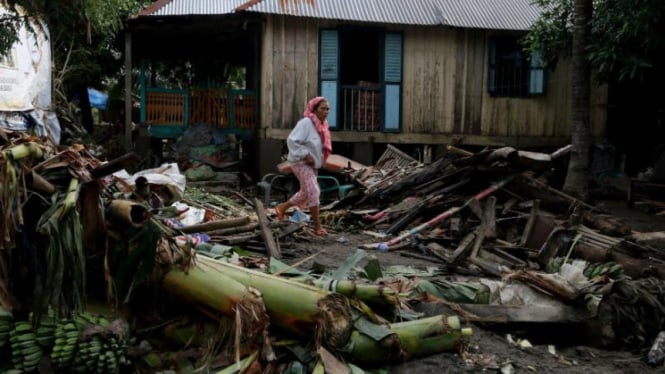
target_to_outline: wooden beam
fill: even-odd
[[[117,171],[124,169],[128,169],[141,161],[141,157],[137,153],[133,152],[129,152],[119,157],[98,166],[91,171],[91,174],[94,179],[97,179],[111,174]]]
[[[466,235],[460,242],[458,246],[454,251],[450,257],[450,263],[454,265],[458,264],[466,259],[469,255],[477,236],[479,235],[479,229],[477,229],[472,232]]]
[[[133,107],[132,94],[132,70],[132,33],[128,30],[125,34],[125,55],[124,68],[126,73],[124,83],[125,87],[124,106],[125,114],[124,125],[125,123],[124,141],[125,149],[130,150],[133,148],[132,141],[132,111]]]
[[[255,211],[257,213],[260,230],[261,235],[264,241],[267,251],[268,255],[277,259],[281,258],[281,252],[279,244],[276,240],[267,217],[264,206],[260,199],[256,198],[254,200]]]
[[[258,223],[249,223],[244,225],[225,228],[208,231],[207,234],[211,236],[215,235],[216,236],[221,236],[230,235],[249,232],[254,230],[258,228]]]
[[[226,219],[210,221],[192,225],[180,228],[180,231],[187,233],[206,232],[245,225],[249,222],[249,217],[235,217]]]

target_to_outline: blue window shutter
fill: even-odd
[[[545,72],[542,61],[541,54],[537,52],[532,52],[530,57],[529,70],[529,94],[536,95],[545,93]]]
[[[496,41],[493,39],[489,39],[489,59],[488,70],[489,68],[488,75],[488,92],[493,95],[496,91],[496,58],[497,60],[496,51]]]
[[[383,131],[399,132],[401,129],[401,97],[402,75],[403,45],[403,37],[401,33],[386,33],[384,43],[384,81],[385,85],[384,104],[384,122]]]
[[[337,30],[321,30],[320,37],[320,60],[321,64],[320,69],[320,76],[321,80],[338,80],[338,67],[339,63],[338,56],[338,34]]]
[[[331,110],[328,116],[328,122],[331,129],[336,129],[338,126],[336,119],[338,110],[337,102],[338,90],[339,66],[339,38],[337,30],[320,30],[319,58],[319,84],[320,94],[328,99],[331,107]]]
[[[385,53],[384,76],[385,83],[401,83],[402,77],[402,34],[396,33],[386,33],[385,38]]]

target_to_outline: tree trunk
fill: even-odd
[[[92,114],[91,107],[89,99],[87,87],[83,86],[78,89],[79,98],[80,100],[79,105],[81,112],[81,121],[82,125],[89,133],[93,133],[94,127],[93,119]]]
[[[592,0],[575,0],[574,7],[574,19],[572,59],[572,93],[571,102],[572,148],[568,170],[563,189],[568,194],[587,201],[588,193],[589,154],[590,142],[590,66],[586,56],[585,49],[590,32],[592,9]]]

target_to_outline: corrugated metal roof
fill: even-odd
[[[438,3],[444,16],[444,25],[467,28],[497,29],[504,30],[528,30],[541,13],[541,8],[533,4],[531,0],[439,0]]]
[[[160,0],[155,3],[141,12],[139,16],[175,16],[198,15],[221,15],[234,13],[237,7],[247,2],[247,0]]]
[[[442,25],[454,27],[469,28],[512,30],[527,30],[540,14],[541,9],[529,0],[314,0],[314,7],[306,0],[287,0],[285,7],[283,0],[262,0],[246,8],[246,10],[265,13],[340,20],[400,24],[433,25]]]
[[[466,28],[513,30],[527,30],[538,17],[542,10],[530,0],[314,0],[313,6],[306,0],[160,0],[142,12],[141,16],[217,15],[233,13],[236,9],[240,10],[262,13],[337,20],[397,24],[426,25],[439,25]]]
[[[284,7],[281,0],[263,0],[248,8],[247,11],[263,13],[287,15],[316,18],[383,23],[426,25],[434,25],[441,24],[439,14],[435,11],[437,0],[315,0],[314,7],[305,0],[289,0]]]

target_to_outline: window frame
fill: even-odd
[[[488,38],[488,67],[487,90],[491,97],[502,97],[525,98],[542,96],[546,94],[547,72],[541,58],[541,54],[537,52],[526,54],[519,41],[519,36],[511,35],[493,35]],[[512,80],[507,76],[513,74],[512,85],[506,86],[501,83]],[[514,57],[513,64],[509,61],[512,55]],[[506,63],[501,63],[501,55]]]

